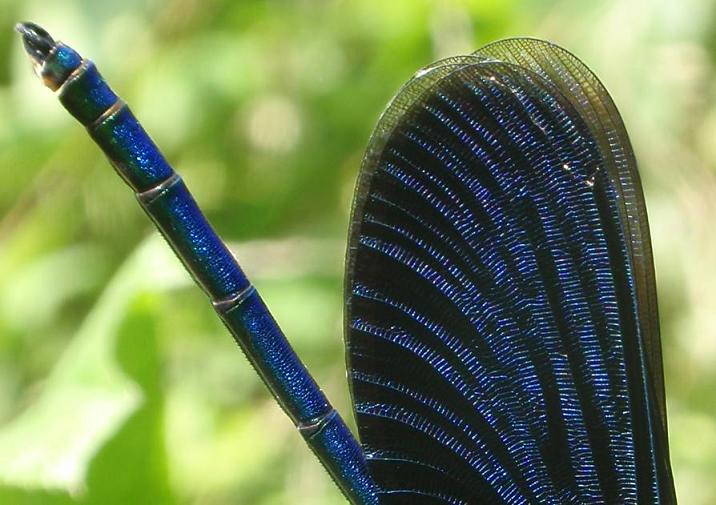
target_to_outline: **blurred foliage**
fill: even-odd
[[[170,0],[112,2],[104,0],[0,0],[0,311],[0,503],[21,504],[318,504],[343,503],[339,494],[256,377],[198,290],[194,288],[94,145],[34,77],[11,26],[18,20],[35,20],[97,62],[112,86],[125,98],[184,177],[222,236],[229,240],[302,357],[338,408],[350,418],[341,341],[342,259],[352,188],[366,140],[388,98],[420,67],[442,56],[468,52],[494,39],[519,34],[549,38],[574,51],[604,80],[622,111],[640,160],[651,220],[659,286],[673,465],[682,504],[716,504],[716,289],[716,79],[716,3],[708,0],[496,0],[468,1]]]

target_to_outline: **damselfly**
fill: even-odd
[[[349,379],[361,443],[357,442],[296,355],[256,291],[199,210],[180,177],[171,168],[122,100],[108,87],[93,64],[31,23],[17,25],[38,73],[72,115],[85,126],[212,303],[216,311],[304,439],[352,503],[675,503],[670,467],[653,267],[644,202],[634,157],[620,116],[601,83],[579,60],[561,48],[539,40],[515,39],[494,43],[469,56],[445,59],[423,69],[399,91],[381,118],[367,148],[355,195],[346,263],[346,337]]]

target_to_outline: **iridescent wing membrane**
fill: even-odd
[[[374,132],[363,163],[354,202],[347,258],[346,317],[349,376],[359,431],[371,473],[379,486],[381,503],[512,503],[675,503],[669,460],[654,276],[644,202],[633,153],[620,116],[603,86],[579,60],[559,47],[539,40],[513,39],[492,44],[473,55],[444,60],[422,70],[393,99]]]

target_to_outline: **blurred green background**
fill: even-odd
[[[342,349],[342,262],[352,187],[369,133],[390,96],[420,67],[444,56],[468,52],[499,37],[529,35],[550,39],[574,51],[600,75],[622,111],[640,161],[653,233],[661,310],[673,467],[681,504],[716,504],[716,179],[716,2],[708,0],[604,0],[365,1],[91,0],[0,0],[0,504],[336,504],[344,501],[265,390],[200,293],[188,279],[90,139],[35,78],[12,27],[17,20],[33,20],[98,63],[105,77],[129,103],[192,189],[218,230],[231,244],[309,368],[344,415],[350,417]]]

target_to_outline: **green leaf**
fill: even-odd
[[[120,330],[126,325],[131,306],[146,288],[167,288],[184,281],[177,263],[156,236],[140,247],[118,272],[84,322],[48,378],[40,395],[26,410],[0,430],[0,482],[15,488],[61,490],[73,495],[86,495],[89,466],[103,447],[147,400],[147,391],[151,390],[158,395],[155,337],[152,331],[144,331],[146,337],[137,349],[129,350],[120,346]],[[135,328],[127,334],[143,333]],[[137,324],[136,314],[130,320]],[[130,377],[124,367],[130,368]]]

